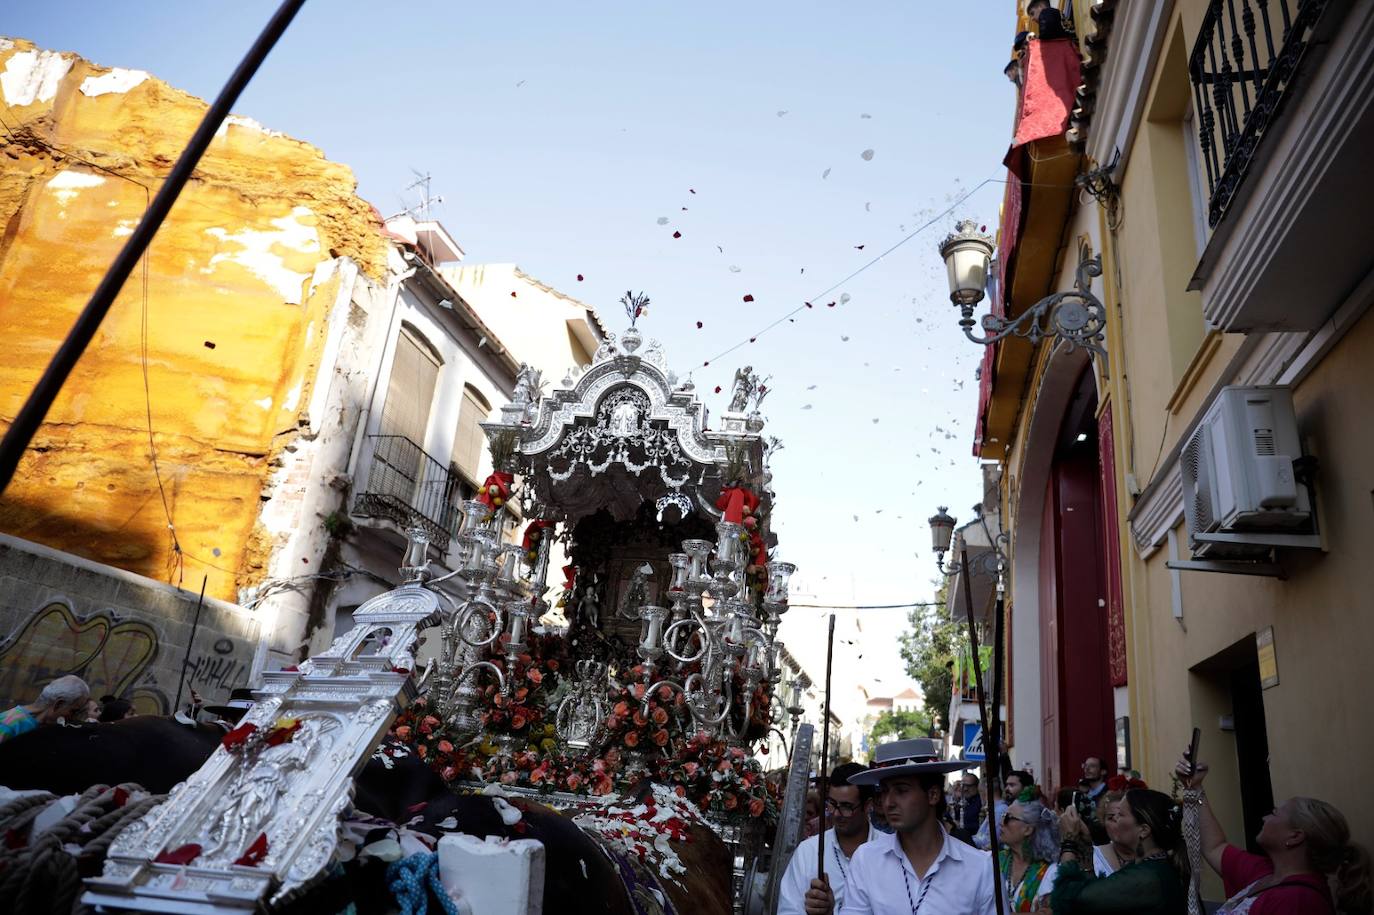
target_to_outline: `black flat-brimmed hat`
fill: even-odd
[[[208,705],[204,707],[205,711],[224,719],[236,722],[253,706],[254,702],[252,688],[235,688],[231,690],[229,701],[224,705]]]
[[[945,774],[978,766],[977,762],[962,760],[944,760],[937,742],[930,738],[914,738],[882,744],[877,748],[872,768],[854,775],[848,780],[851,785],[874,785],[895,776],[918,774]]]

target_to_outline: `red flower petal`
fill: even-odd
[[[696,325],[698,329],[702,329],[703,327],[703,322],[697,320]]]
[[[680,232],[681,231],[675,231],[672,237],[676,239],[681,238],[682,236]]]
[[[827,307],[831,307],[831,308],[835,307],[836,302],[832,301],[828,303],[827,302]]]
[[[721,386],[716,386],[713,393],[720,394],[722,389]]]
[[[114,791],[113,800],[114,806],[117,808],[125,806],[129,798],[129,794],[127,790],[121,787],[116,787]]]
[[[517,293],[513,290],[510,294],[510,296],[514,298],[517,297]]]
[[[155,863],[160,863],[176,865],[185,865],[191,863],[201,854],[202,846],[195,843],[189,843],[169,851],[163,851],[155,857]]]
[[[755,337],[751,337],[750,339],[749,337],[749,342],[752,343],[756,341],[756,339]]]
[[[584,280],[584,278],[582,274],[577,274],[576,280],[580,282]]]
[[[266,857],[269,846],[265,833],[260,833],[243,855],[234,861],[234,865],[255,867]]]
[[[689,193],[694,194],[696,193],[694,189],[690,189],[689,187]]]
[[[806,301],[805,305],[808,309],[813,307],[812,303]]]
[[[860,244],[862,245],[858,245],[854,247],[858,250],[862,251],[864,249],[865,245]]]
[[[751,294],[747,294],[743,296],[743,302],[753,302],[754,298]]]

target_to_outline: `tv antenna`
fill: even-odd
[[[423,173],[412,167],[411,171],[416,176],[416,180],[406,187],[402,193],[406,194],[418,188],[420,189],[420,200],[418,204],[407,208],[404,212],[421,221],[431,221],[431,207],[444,201],[443,195],[431,195],[431,175],[427,172]]]

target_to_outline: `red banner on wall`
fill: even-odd
[[[1127,682],[1127,663],[1123,592],[1116,485],[1113,428],[1113,406],[1109,401],[1098,421],[1098,440],[1104,527],[1102,541],[1105,554],[1103,558],[1107,589],[1109,674],[1112,687],[1126,686]]]

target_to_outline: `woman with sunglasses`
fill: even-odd
[[[1052,862],[1059,845],[1056,833],[1055,816],[1038,800],[1032,800],[1035,790],[1033,786],[1024,790],[1002,816],[999,837],[1001,844],[999,868],[1004,884],[1008,910],[1014,912],[1034,912],[1047,907],[1047,897],[1054,885],[1056,865]]]

